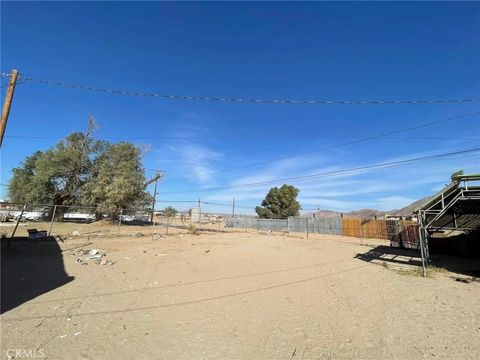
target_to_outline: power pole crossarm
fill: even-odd
[[[160,173],[160,172],[152,178],[146,181],[144,185],[145,187],[145,188],[149,185],[155,182],[163,176],[163,173]]]
[[[9,82],[2,111],[0,123],[0,148],[2,145],[4,136],[7,124],[9,114],[13,98],[16,83],[18,75],[18,70],[13,69],[10,75]]]

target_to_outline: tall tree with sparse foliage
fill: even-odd
[[[291,185],[284,185],[279,188],[275,187],[271,188],[262,202],[261,206],[257,206],[255,210],[260,218],[270,218],[285,219],[291,216],[298,216],[301,207],[299,202],[296,199],[299,193],[299,189]]]
[[[145,190],[145,181],[144,170],[141,163],[141,152],[139,148],[127,142],[108,145],[107,148],[93,166],[93,175],[84,187],[84,204],[87,205],[97,206],[98,213],[106,213],[116,217],[119,209],[130,208],[143,207],[151,203],[151,197]]]
[[[123,142],[115,144],[97,140],[93,138],[93,131],[95,127],[95,121],[90,117],[86,133],[78,132],[72,133],[53,147],[43,152],[38,151],[25,159],[21,166],[12,170],[13,176],[9,184],[8,191],[10,201],[21,203],[34,203],[64,205],[83,205],[96,207],[97,214],[108,214],[115,218],[118,214],[118,208],[130,208],[144,206],[151,202],[151,197],[145,190],[145,181],[144,170],[141,163],[142,153],[139,148],[129,143]]]
[[[8,189],[10,199],[15,202],[44,203],[50,203],[64,205],[74,205],[80,203],[82,194],[81,189],[90,176],[90,170],[92,159],[101,148],[102,141],[93,140],[92,133],[96,126],[94,119],[90,117],[86,133],[74,132],[58,143],[54,147],[43,152],[38,151],[24,161],[23,166],[12,170],[13,176]]]

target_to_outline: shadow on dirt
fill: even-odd
[[[47,239],[37,240],[27,240],[29,238],[15,237],[7,251],[7,240],[3,238],[1,246],[2,247],[1,256],[1,309],[0,313],[4,313],[40,295],[62,286],[72,281],[74,278],[67,275],[64,268],[62,252],[58,243],[51,237]]]
[[[431,253],[455,256],[480,259],[480,229],[469,233],[464,233],[452,235],[452,232],[445,231],[444,233],[434,234],[429,241],[429,246]]]
[[[368,262],[383,262],[387,264],[408,265],[421,266],[421,256],[419,250],[407,249],[401,249],[383,245],[375,247],[367,252],[357,254],[355,258]],[[443,268],[451,272],[476,277],[480,277],[480,259],[459,257],[452,256],[441,254],[430,254],[431,264],[439,268]]]

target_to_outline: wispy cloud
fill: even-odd
[[[209,182],[209,185],[213,185],[211,181],[214,177],[215,173],[215,169],[214,164],[224,158],[224,155],[205,146],[198,144],[184,144],[179,146],[169,146],[170,151],[177,154],[178,160],[184,169],[186,174],[192,174],[193,176],[198,182],[203,183]]]
[[[450,174],[459,168],[465,168],[467,172],[478,170],[478,156],[429,161],[407,166],[385,169],[374,169],[353,173],[347,173],[340,176],[325,177],[287,182],[300,188],[299,200],[304,208],[317,207],[340,211],[348,211],[361,208],[376,208],[382,210],[389,210],[401,208],[417,200],[421,197],[429,195],[432,188],[437,188],[448,182]],[[315,171],[320,173],[330,171],[338,168],[333,159],[311,157],[313,159],[300,159],[300,161],[282,161],[263,168],[260,172],[252,169],[243,172],[243,176],[229,183],[231,185],[269,181],[285,177],[291,177],[297,174],[308,174]],[[220,201],[230,201],[234,196],[237,201],[252,205],[259,204],[272,185],[263,185],[258,187],[225,189],[208,195],[210,199]],[[401,157],[381,159],[377,162],[386,162],[423,156],[428,153],[415,153]]]
[[[234,196],[238,205],[252,207],[251,213],[255,205],[259,205],[271,186],[280,186],[284,182],[294,185],[300,189],[299,201],[305,209],[318,207],[345,212],[362,208],[376,208],[382,210],[390,210],[403,207],[420,198],[428,195],[449,181],[449,177],[452,172],[462,168],[467,172],[478,172],[480,165],[479,156],[460,157],[430,160],[398,167],[366,169],[329,176],[306,179],[275,182],[270,184],[242,188],[237,185],[275,181],[279,179],[328,172],[374,164],[397,161],[458,150],[450,145],[440,149],[423,148],[419,151],[386,151],[383,157],[376,148],[371,149],[373,153],[356,152],[346,149],[336,149],[327,153],[313,153],[305,156],[293,157],[261,165],[241,168],[243,164],[260,163],[264,160],[261,156],[251,158],[247,160],[240,157],[231,158],[231,148],[223,143],[197,138],[211,135],[207,119],[199,115],[189,113],[177,128],[173,136],[194,136],[198,139],[185,139],[180,142],[174,141],[164,145],[161,157],[168,163],[167,180],[169,173],[173,181],[167,185],[173,190],[196,189],[201,191],[182,194],[177,196],[194,198],[201,196],[202,200],[220,203],[231,204]],[[217,186],[224,189],[204,191],[200,190]],[[225,172],[221,170],[237,167],[240,169]],[[276,158],[270,154],[266,158]]]

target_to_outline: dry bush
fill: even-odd
[[[188,227],[188,231],[190,234],[199,235],[200,231],[198,227],[194,224],[190,224]]]

